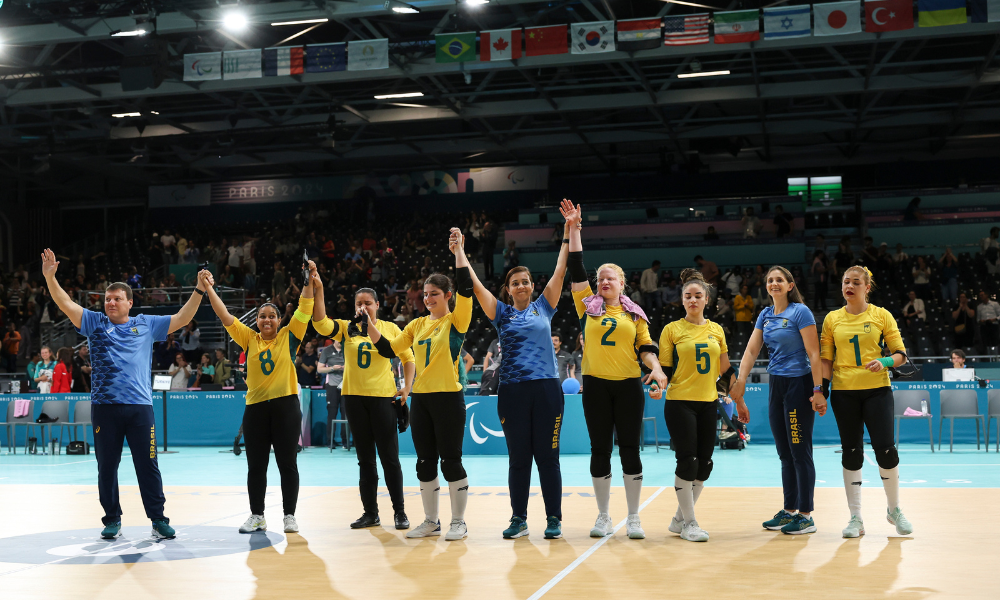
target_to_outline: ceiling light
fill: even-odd
[[[390,94],[382,95],[377,95],[373,97],[376,99],[382,100],[385,99],[408,98],[418,97],[422,97],[425,95],[421,92],[413,92],[411,93]]]
[[[713,71],[690,73],[678,74],[677,78],[683,78],[706,77],[713,76],[729,75],[731,71],[727,70],[722,70],[720,71]]]
[[[111,37],[129,37],[142,36],[148,33],[143,29],[136,29],[138,30],[122,31],[120,30],[111,32]]]
[[[465,4],[471,6],[477,6],[487,4],[491,1],[489,0],[465,0]]]
[[[128,113],[122,113],[112,114],[111,117],[116,118],[141,117],[141,112],[130,112]]]
[[[271,23],[272,26],[299,25],[305,24],[324,23],[330,20],[327,18],[317,18],[315,19],[299,20],[295,21],[279,22]]]
[[[249,24],[246,15],[242,12],[234,10],[225,14],[223,17],[223,26],[230,31],[240,31],[245,29]]]
[[[420,13],[420,9],[416,7],[398,0],[386,0],[384,6],[385,9],[398,13],[408,13],[406,14]]]

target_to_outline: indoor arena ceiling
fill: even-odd
[[[1000,155],[1000,22],[723,45],[665,47],[628,53],[539,56],[504,62],[436,63],[433,34],[647,17],[774,5],[782,2],[661,2],[654,0],[496,1],[478,7],[444,0],[414,1],[420,14],[393,15],[380,0],[240,1],[252,24],[240,34],[225,30],[220,20],[233,3],[204,0],[154,0],[146,2],[7,0],[0,11],[0,173],[42,192],[132,197],[148,184],[246,178],[284,174],[346,173],[547,163],[555,174],[683,168],[731,170],[771,166],[810,167],[896,160]],[[379,71],[348,71],[221,81],[183,82],[181,74],[186,53],[389,38],[390,68]],[[155,18],[157,36],[168,44],[169,70],[157,89],[124,92],[118,79],[127,40],[109,35]],[[729,76],[686,79],[677,75],[698,71],[730,70]],[[375,100],[375,95],[422,91],[422,98]],[[327,23],[275,27],[270,23],[325,18]]]

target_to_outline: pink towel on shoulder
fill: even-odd
[[[14,418],[18,418],[23,417],[28,415],[30,404],[30,400],[20,399],[13,400],[15,404],[14,413]]]

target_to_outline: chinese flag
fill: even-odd
[[[568,25],[560,25],[544,27],[526,28],[524,34],[526,42],[526,56],[536,56],[568,53],[568,44],[567,39]]]
[[[914,25],[913,9],[912,0],[868,0],[864,2],[866,19],[865,32],[879,32],[912,29]]]

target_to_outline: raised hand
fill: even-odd
[[[563,199],[560,206],[560,212],[568,224],[579,226],[582,221],[582,211],[580,205],[574,205],[573,202],[567,199]]]
[[[46,248],[41,255],[42,261],[42,273],[45,278],[55,274],[60,263],[51,249]]]
[[[460,250],[464,252],[464,237],[459,228],[450,228],[449,249],[453,254],[457,254]]]
[[[197,276],[197,286],[196,286],[199,290],[206,291],[210,288],[214,286],[214,279],[210,271],[206,270],[200,270]]]

